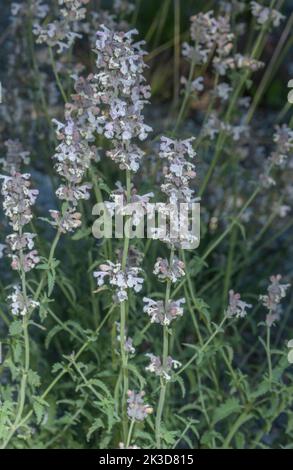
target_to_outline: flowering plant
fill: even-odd
[[[244,2],[239,0],[214,2],[208,12],[204,2],[163,2],[114,0],[108,8],[90,0],[21,0],[4,4],[8,28],[0,35],[1,58],[7,66],[2,81],[0,180],[1,191],[0,290],[0,448],[115,448],[119,449],[162,448],[292,448],[292,324],[290,317],[292,302],[292,217],[293,129],[292,110],[286,100],[289,65],[290,2]],[[95,230],[95,207],[102,207],[118,230]],[[194,232],[193,206],[200,205],[200,225]],[[146,231],[142,222],[146,216],[152,221],[152,228]],[[150,210],[158,206],[158,215]]]

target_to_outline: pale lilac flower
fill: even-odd
[[[2,164],[3,171],[11,175],[15,174],[16,172],[20,172],[21,168],[23,164],[27,165],[30,161],[29,152],[24,150],[20,141],[16,140],[8,140],[3,144],[7,147],[6,153],[6,157],[0,159],[0,164]]]
[[[36,234],[28,232],[25,232],[21,234],[15,233],[11,234],[6,237],[6,240],[9,246],[12,251],[18,251],[23,249],[27,247],[30,250],[32,250],[34,246],[34,241],[33,241],[36,236]]]
[[[128,390],[127,395],[128,395],[127,404],[128,402],[127,413],[128,417],[132,420],[138,421],[142,421],[147,418],[147,416],[153,412],[153,408],[149,405],[148,404],[144,404],[144,400],[145,392],[143,391],[135,393],[134,391]]]
[[[68,209],[62,216],[61,212],[55,210],[51,210],[49,211],[51,216],[53,220],[51,224],[59,229],[61,233],[71,232],[75,230],[79,227],[81,226],[81,213],[77,212],[73,209]]]
[[[23,270],[24,272],[28,272],[34,268],[40,261],[37,250],[33,250],[25,254],[20,255],[16,255],[16,254],[11,255],[12,261],[11,265],[12,269],[17,270]]]
[[[246,308],[247,309],[252,307],[252,305],[242,301],[239,293],[235,293],[232,289],[229,292],[229,303],[228,307],[226,311],[226,315],[231,318],[232,317],[241,318],[245,317],[247,314]]]
[[[286,17],[279,12],[277,10],[266,7],[254,1],[250,2],[250,3],[252,15],[257,18],[257,20],[258,24],[262,25],[266,23],[271,20],[272,20],[272,22],[273,26],[278,27],[280,24],[285,18]]]
[[[42,26],[37,18],[33,26],[33,32],[37,37],[36,42],[40,44],[44,43],[52,47],[58,47],[57,51],[59,54],[68,49],[73,45],[76,39],[82,37],[78,32],[81,28],[79,25],[81,21],[85,19],[86,15],[86,8],[84,7],[90,0],[58,0],[59,6],[59,15],[57,19],[49,23],[44,22]]]
[[[30,222],[33,216],[31,209],[31,206],[35,204],[36,198],[38,194],[38,190],[30,189],[31,184],[30,179],[30,174],[24,174],[16,173],[12,176],[0,176],[3,180],[1,193],[4,198],[3,204],[4,214],[9,218],[9,223],[12,227],[14,231],[19,231],[22,227]]]
[[[171,380],[171,373],[173,369],[176,369],[181,366],[180,362],[175,360],[170,356],[167,357],[166,365],[165,368],[162,364],[161,358],[152,354],[149,353],[145,355],[150,359],[150,363],[146,368],[147,371],[151,372],[167,381]]]
[[[276,126],[276,131],[274,134],[273,139],[276,145],[275,150],[271,154],[268,159],[266,159],[263,172],[260,176],[261,183],[264,188],[268,188],[276,185],[274,178],[270,174],[273,167],[278,167],[284,169],[287,165],[290,166],[290,162],[288,165],[288,160],[291,155],[292,157],[293,141],[293,131],[288,127],[285,124],[281,126]]]
[[[160,280],[164,281],[169,280],[174,284],[179,279],[185,275],[185,265],[183,261],[176,257],[174,257],[170,267],[169,260],[165,259],[159,257],[155,263],[153,272]]]
[[[270,327],[279,319],[281,311],[281,306],[280,304],[282,299],[286,296],[286,292],[290,285],[291,284],[281,284],[280,281],[282,277],[279,273],[278,275],[269,277],[271,282],[267,289],[267,295],[262,295],[259,297],[262,304],[265,308],[269,311],[266,318],[266,324]]]
[[[217,85],[214,91],[215,95],[224,101],[227,101],[232,90],[232,88],[228,83],[224,83],[224,82]]]
[[[10,303],[13,316],[14,315],[19,315],[23,316],[29,314],[27,313],[31,313],[34,309],[40,305],[39,302],[35,301],[28,297],[24,295],[18,286],[14,286],[14,291],[11,295],[7,296]]]
[[[190,83],[190,91],[193,92],[200,92],[204,90],[204,77],[200,76],[198,77]],[[185,77],[181,77],[181,82],[186,88],[188,84],[188,80]]]
[[[167,307],[164,302],[160,300],[158,301],[145,297],[144,296],[143,301],[145,304],[143,311],[149,315],[151,319],[151,323],[158,323],[162,325],[170,325],[170,323],[178,317],[182,317],[184,312],[184,308],[180,305],[186,303],[184,298],[179,299],[175,301],[169,301]]]
[[[276,131],[273,136],[273,139],[276,145],[275,151],[271,155],[269,160],[275,165],[284,168],[290,156],[292,156],[293,146],[293,130],[288,127],[288,126],[284,124],[281,126],[276,126]]]
[[[210,54],[214,47],[215,40],[215,36],[217,31],[217,22],[213,15],[213,11],[209,11],[206,13],[201,12],[191,17],[190,35],[192,40],[193,44],[183,43],[182,55],[191,61],[195,62],[197,64],[202,64],[206,63]]]
[[[121,263],[114,263],[108,260],[107,264],[103,264],[99,266],[100,270],[93,273],[99,287],[104,285],[108,281],[110,285],[114,287],[115,295],[117,299],[120,303],[128,299],[127,289],[133,289],[137,293],[142,289],[142,285],[145,280],[139,275],[142,273],[142,269],[135,267],[127,267],[123,272]]]
[[[281,218],[285,218],[291,211],[291,207],[285,204],[281,204],[276,202],[273,205],[273,211]]]
[[[143,71],[146,66],[143,60],[145,53],[142,49],[143,42],[133,42],[132,36],[138,33],[135,29],[127,32],[113,32],[104,26],[97,33],[96,49],[97,59],[96,64],[98,72],[94,77],[97,84],[97,94],[101,103],[101,113],[96,119],[96,131],[112,141],[113,146],[106,154],[117,163],[121,169],[126,169],[136,172],[144,153],[133,140],[145,140],[152,129],[144,123],[144,118],[142,113],[144,106],[150,96],[150,87],[145,82]]]
[[[176,204],[180,202],[194,202],[194,191],[188,186],[190,182],[196,175],[195,166],[189,159],[193,159],[196,155],[196,153],[193,149],[192,144],[194,138],[183,140],[174,140],[167,137],[162,137],[161,140],[159,156],[166,161],[166,165],[163,167],[163,171],[165,182],[161,186],[161,191],[166,194],[167,194],[171,203]]]

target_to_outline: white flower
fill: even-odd
[[[115,293],[118,300],[120,302],[126,301],[128,297],[127,293],[127,289],[130,288],[137,292],[141,291],[144,279],[138,275],[143,271],[139,268],[135,267],[128,267],[124,270],[122,270],[122,266],[120,262],[115,264],[111,261],[107,261],[107,264],[103,264],[99,266],[100,270],[94,272],[93,274],[97,281],[98,286],[103,286],[107,280],[110,285],[114,287]]]
[[[32,312],[34,309],[40,305],[39,302],[33,300],[26,296],[26,298],[23,294],[18,286],[14,286],[14,291],[10,296],[9,294],[8,299],[10,302],[12,313],[14,315],[19,315],[23,316],[27,314]]]
[[[229,292],[229,305],[226,314],[229,317],[244,318],[247,314],[246,309],[252,307],[252,305],[242,301],[239,293],[235,293],[232,289]]]
[[[154,373],[154,374],[163,378],[167,381],[171,380],[171,375],[172,369],[176,369],[181,366],[180,362],[175,360],[170,356],[167,357],[165,368],[162,364],[161,358],[150,353],[149,353],[145,355],[150,359],[150,363],[146,368],[147,371]]]

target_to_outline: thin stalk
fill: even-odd
[[[246,410],[244,413],[239,416],[239,417],[235,422],[223,443],[222,448],[224,449],[228,449],[231,441],[236,433],[242,425],[253,417],[253,416],[248,414]]]
[[[161,447],[161,423],[164,407],[166,395],[166,391],[167,385],[166,381],[162,378],[161,381],[160,394],[157,413],[156,416],[155,425],[156,443],[159,450]],[[168,328],[165,324],[163,327],[163,355],[162,362],[163,370],[165,370],[167,366],[168,355],[169,351],[169,335]],[[166,284],[165,299],[165,310],[167,311],[170,299],[171,286],[171,282],[169,279]],[[172,247],[170,254],[169,266],[171,266],[173,261],[174,253],[174,248]]]
[[[131,440],[133,429],[134,429],[135,421],[136,420],[132,419],[130,425],[127,439],[126,444],[126,448],[129,448]]]
[[[272,373],[272,369],[271,350],[271,329],[268,325],[267,327],[266,334],[266,350],[268,365],[269,379],[270,387],[271,387],[273,375]]]
[[[209,338],[203,345],[187,362],[175,375],[175,377],[180,375],[184,372],[183,371],[187,369],[191,363],[205,351],[207,347],[212,341],[219,332],[221,331],[224,324],[228,317],[225,315],[221,322],[216,328]]]
[[[186,84],[186,86],[183,100],[175,125],[173,132],[173,134],[176,132],[179,126],[184,115],[187,103],[191,93],[191,87],[192,77],[193,79],[196,64],[195,59],[195,54],[193,54],[192,60],[189,73],[188,80]]]
[[[176,108],[179,100],[180,82],[180,0],[174,0],[174,97],[173,102],[174,108]]]
[[[60,79],[57,69],[52,48],[49,45],[49,54],[53,71],[57,84],[63,99],[66,104],[68,102],[67,97]]]
[[[121,400],[122,419],[123,437],[124,442],[126,442],[128,434],[128,428],[127,405],[127,394],[129,386],[128,369],[128,357],[127,353],[125,349],[126,333],[126,309],[127,299],[120,303],[120,347],[122,367],[123,385],[123,390]],[[122,270],[125,271],[127,263],[128,254],[129,250],[129,243],[130,241],[129,232],[124,234],[124,242],[122,258]],[[126,180],[127,202],[128,204],[130,202],[131,192],[131,173],[127,169],[126,174]],[[128,227],[127,222],[125,227]],[[126,220],[129,222],[129,219]]]
[[[256,92],[252,103],[245,118],[245,123],[248,124],[251,120],[258,105],[269,84],[274,76],[277,72],[278,68],[276,67],[276,63],[278,60],[286,41],[289,34],[292,29],[293,19],[293,15],[292,13],[289,19],[278,43],[270,62],[264,74]],[[293,40],[293,36],[289,40],[290,45]]]

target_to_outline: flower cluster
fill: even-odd
[[[117,189],[113,190],[110,195],[110,201],[105,201],[105,205],[110,215],[114,216],[115,212],[122,216],[126,215],[130,215],[130,211],[131,213],[133,226],[138,226],[142,219],[143,219],[144,215],[148,213],[148,204],[153,196],[154,198],[154,193],[151,192],[143,195],[139,195],[136,188],[132,185],[130,193],[129,200],[127,200],[127,193],[126,189],[119,180],[115,184]]]
[[[6,157],[0,159],[0,163],[2,166],[4,172],[8,174],[12,175],[20,171],[23,164],[27,165],[30,161],[29,157],[29,152],[24,150],[22,145],[19,140],[12,140],[10,139],[3,143],[6,147]]]
[[[227,101],[232,90],[232,88],[228,83],[222,82],[216,86],[214,92],[215,96],[219,98],[223,101]]]
[[[11,175],[0,175],[3,180],[1,191],[3,198],[3,210],[12,228],[13,232],[7,235],[5,248],[7,248],[8,256],[12,259],[11,266],[13,270],[17,270],[23,278],[26,272],[30,271],[39,263],[40,259],[37,251],[34,247],[34,241],[36,234],[24,231],[24,227],[33,219],[32,206],[35,204],[39,191],[31,188],[31,177],[29,173],[20,174],[21,165],[28,162],[28,152],[24,151],[21,145],[18,141],[6,141],[7,153],[7,159],[3,161],[3,169]],[[13,314],[25,315],[31,312],[39,304],[28,297],[25,291],[21,290],[18,286],[14,286],[14,291],[8,298],[11,305],[11,309]]]
[[[273,167],[278,167],[282,169],[287,165],[290,166],[289,157],[292,156],[293,142],[293,131],[289,127],[285,125],[280,126],[276,126],[276,131],[274,134],[273,139],[276,145],[276,148],[266,160],[263,173],[259,176],[262,184],[266,189],[277,184],[271,175],[271,171]]]
[[[38,21],[44,19],[47,15],[49,11],[50,7],[45,3],[43,3],[43,0],[32,0],[29,2],[17,2],[19,3],[13,2],[11,3],[11,7],[12,21],[13,29],[18,27],[18,25],[22,23],[25,16],[31,18],[32,16],[38,20]]]
[[[153,412],[153,410],[151,406],[147,404],[144,404],[144,400],[145,392],[143,391],[137,393],[133,391],[129,390],[128,390],[127,394],[128,398],[127,401],[128,405],[127,410],[128,417],[132,420],[139,421],[143,421],[147,416]]]
[[[257,18],[257,23],[260,25],[266,24],[267,22],[272,21],[273,26],[277,27],[280,25],[281,21],[285,19],[285,16],[283,15],[278,11],[277,10],[266,7],[254,1],[250,2],[250,3],[252,15]]]
[[[249,132],[249,126],[242,124],[234,125],[224,122],[220,120],[216,113],[211,113],[204,127],[204,135],[209,136],[213,140],[220,132],[224,132],[234,141],[239,141],[243,137],[247,137]]]
[[[226,315],[230,318],[234,317],[239,318],[244,318],[247,314],[246,308],[247,309],[252,307],[252,305],[242,301],[239,293],[235,293],[232,289],[229,292],[229,303],[228,307],[226,311]]]
[[[37,37],[36,42],[40,44],[44,43],[52,47],[58,47],[57,52],[61,53],[72,46],[76,38],[81,37],[81,36],[77,31],[79,27],[78,22],[85,19],[86,15],[86,10],[85,6],[90,0],[58,0],[60,8],[59,11],[59,18],[49,23],[44,22],[42,26],[39,21],[36,21],[33,26],[33,32]]]
[[[32,312],[35,308],[39,306],[39,302],[35,301],[27,296],[23,294],[23,293],[19,287],[20,286],[14,286],[14,292],[10,295],[8,297],[8,301],[10,302],[12,314],[15,315],[19,315],[24,316]]]
[[[148,353],[145,355],[150,359],[150,363],[146,368],[146,370],[153,373],[157,376],[161,377],[167,381],[171,380],[171,372],[174,368],[175,370],[182,365],[180,362],[175,360],[170,356],[167,357],[165,367],[162,363],[161,358],[152,354]]]
[[[151,323],[158,323],[162,325],[170,325],[170,323],[178,317],[182,317],[184,312],[183,307],[180,305],[186,303],[184,298],[179,299],[176,301],[169,301],[166,306],[163,301],[155,301],[149,298],[145,297],[144,296],[143,301],[146,305],[144,306],[143,311],[149,315],[151,319]]]
[[[153,273],[162,281],[170,280],[173,284],[179,279],[185,275],[185,265],[183,261],[176,257],[173,257],[170,266],[169,260],[159,257],[155,263]]]
[[[1,193],[4,198],[3,204],[4,214],[9,218],[9,223],[13,230],[13,233],[7,236],[6,240],[11,252],[10,256],[12,259],[12,268],[19,271],[30,271],[39,261],[38,253],[34,248],[34,239],[36,235],[32,233],[23,232],[23,227],[29,223],[33,217],[31,206],[35,204],[36,198],[38,194],[38,190],[31,189],[30,174],[24,174],[16,173],[11,176],[2,176],[3,180]]]
[[[206,64],[211,59],[216,72],[223,77],[229,70],[249,69],[255,72],[265,64],[252,58],[243,55],[239,53],[233,54],[233,45],[235,37],[231,30],[230,17],[230,13],[215,18],[211,10],[206,13],[199,13],[191,18],[190,34],[193,44],[183,43],[182,55],[195,64]]]
[[[194,201],[194,191],[189,186],[190,181],[196,176],[195,165],[188,160],[195,157],[196,153],[193,149],[192,144],[194,138],[183,140],[173,140],[166,137],[161,137],[160,152],[159,154],[162,159],[166,160],[166,164],[163,168],[165,182],[161,186],[161,191],[168,196],[170,203],[177,204],[181,202],[185,202],[188,203]]]
[[[91,159],[95,157],[95,152],[87,143],[82,134],[77,122],[69,118],[65,124],[57,122],[57,138],[62,141],[57,147],[53,157],[57,162],[55,168],[58,174],[64,179],[66,184],[62,185],[57,189],[56,194],[58,198],[75,206],[77,205],[79,200],[85,199],[89,199],[90,194],[91,184],[81,182],[90,165]]]
[[[161,192],[168,196],[168,205],[162,208],[160,211],[167,221],[169,225],[160,234],[159,230],[156,237],[172,246],[178,246],[182,248],[189,246],[196,241],[196,237],[192,233],[188,231],[189,221],[188,210],[184,211],[184,208],[187,209],[191,208],[191,203],[198,201],[194,195],[194,191],[190,186],[191,180],[196,176],[195,165],[188,159],[193,159],[196,154],[192,146],[193,138],[182,140],[174,140],[162,136],[161,140],[159,156],[164,161],[163,172],[164,180],[161,186]]]
[[[199,76],[190,83],[190,92],[194,92],[195,94],[204,90],[204,77],[200,76]],[[188,80],[183,75],[180,80],[182,84],[186,87],[188,86]],[[187,91],[189,91],[188,89]]]
[[[79,200],[85,200],[89,199],[91,186],[90,182],[83,182],[92,161],[98,158],[97,153],[97,149],[94,144],[96,127],[95,122],[96,117],[99,112],[99,99],[96,94],[93,75],[89,75],[86,79],[82,77],[76,77],[74,87],[76,92],[72,96],[72,101],[66,104],[65,113],[65,122],[64,124],[54,119],[53,121],[56,125],[56,134],[57,138],[60,142],[56,148],[53,158],[56,161],[55,168],[57,172],[63,179],[64,183],[57,189],[56,193],[59,199],[66,201],[67,207],[61,215],[59,211],[50,211],[54,220],[52,224],[58,226],[61,232],[74,231],[81,223],[81,214],[75,210]]]
[[[201,12],[191,17],[190,35],[193,42],[195,46],[192,46],[185,42],[183,45],[182,53],[185,57],[194,62],[198,64],[206,63],[214,47],[215,42],[215,38],[217,31],[217,22],[213,15],[213,11],[209,11],[206,13]]]
[[[138,31],[132,30],[126,33],[113,32],[104,26],[97,33],[96,50],[97,58],[96,65],[99,71],[95,76],[97,83],[97,93],[102,104],[101,113],[96,120],[97,131],[111,141],[114,147],[106,153],[109,157],[119,164],[120,169],[126,169],[136,172],[144,153],[134,141],[138,140],[142,141],[146,139],[151,128],[145,124],[142,110],[150,95],[150,87],[144,84],[143,70],[146,66],[143,60],[144,52],[141,47],[143,42],[134,43],[132,37]]]
[[[128,299],[127,288],[133,289],[137,293],[142,289],[142,285],[144,280],[140,275],[142,271],[139,267],[127,267],[123,271],[121,263],[114,263],[108,260],[107,264],[102,264],[99,266],[99,270],[93,273],[97,281],[97,285],[100,287],[104,285],[107,278],[110,285],[114,287],[115,291],[115,297],[120,303]]]
[[[234,56],[227,57],[223,60],[216,64],[216,69],[220,75],[225,75],[228,70],[240,70],[244,69],[249,70],[252,72],[255,72],[264,67],[264,63],[263,62],[247,56],[243,55],[237,52]]]
[[[282,277],[279,273],[278,275],[269,277],[271,282],[267,289],[267,295],[261,295],[260,299],[263,305],[268,311],[266,318],[266,322],[267,326],[271,327],[274,323],[276,321],[280,318],[281,308],[280,304],[282,299],[286,296],[286,292],[290,285],[290,284],[280,284]]]

